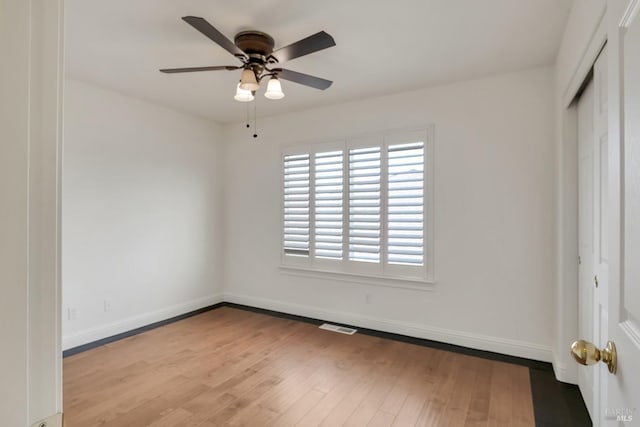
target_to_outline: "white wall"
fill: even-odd
[[[0,1],[0,95],[0,291],[0,422],[3,426],[24,427],[62,411],[61,361],[59,307],[59,166],[62,65],[62,1]],[[48,425],[52,427],[61,427],[61,417],[57,416]]]
[[[197,118],[68,78],[65,93],[65,127],[63,185],[63,347],[69,348],[218,302],[222,289],[222,247],[221,198],[223,146],[218,125],[204,119]],[[78,310],[76,320],[68,320],[68,307]],[[112,311],[105,312],[104,300],[112,303]]]
[[[550,360],[553,330],[555,239],[553,83],[553,69],[542,68],[279,116],[258,119],[259,139],[253,140],[242,122],[226,126],[227,152],[225,178],[226,235],[225,254],[225,300],[401,333],[543,360]],[[279,270],[281,241],[281,145],[312,140],[328,140],[369,131],[425,124],[435,124],[435,271],[437,283],[433,291],[420,291],[314,278],[285,275]]]
[[[574,95],[593,63],[606,34],[598,34],[598,25],[605,12],[606,0],[583,0],[574,2],[557,57],[555,71],[555,89],[554,104],[556,129],[557,195],[557,271],[555,295],[554,332],[555,332],[553,365],[557,379],[565,382],[577,383],[577,365],[569,355],[569,349],[572,342],[578,339],[578,267],[577,263],[578,251],[578,183],[577,148],[577,122],[575,108],[569,108],[568,103]]]

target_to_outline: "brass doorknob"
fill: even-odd
[[[608,341],[606,347],[603,349],[599,349],[593,344],[584,340],[575,341],[571,346],[571,354],[576,361],[581,364],[586,366],[595,364],[599,361],[601,361],[607,365],[609,372],[615,374],[617,369],[617,356],[615,344],[611,341]]]

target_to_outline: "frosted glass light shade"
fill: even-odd
[[[253,70],[249,68],[245,68],[242,72],[240,82],[240,88],[246,90],[250,91],[254,91],[258,90],[259,86],[255,74]]]
[[[249,102],[254,100],[254,96],[250,90],[246,90],[241,88],[241,84],[239,83],[237,87],[236,93],[234,97],[235,100],[241,102]]]
[[[282,91],[281,85],[279,79],[273,77],[269,80],[265,94],[265,97],[269,99],[281,99],[286,95]]]

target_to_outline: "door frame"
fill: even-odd
[[[64,0],[0,0],[0,47],[4,59],[13,65],[5,71],[1,82],[0,116],[0,175],[2,179],[0,201],[6,206],[0,227],[0,277],[3,301],[0,316],[3,326],[3,345],[10,350],[1,358],[0,375],[7,381],[0,385],[0,409],[3,425],[28,426],[46,419],[51,427],[61,426],[62,398],[61,291],[60,265],[62,122],[62,100],[64,77],[63,32]]]

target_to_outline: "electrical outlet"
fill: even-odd
[[[72,321],[77,319],[77,308],[73,307],[68,307],[67,310],[67,320]]]
[[[111,312],[112,310],[112,301],[109,299],[105,299],[104,302],[104,312]]]

